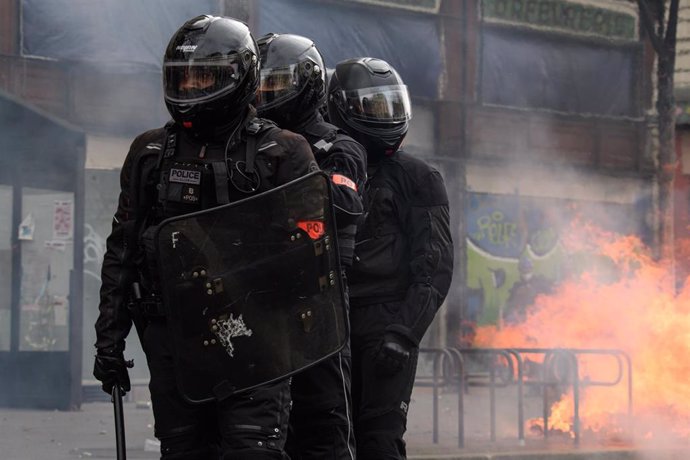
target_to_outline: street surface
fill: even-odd
[[[470,387],[465,399],[465,448],[458,449],[457,410],[457,394],[448,390],[442,391],[439,398],[439,443],[433,443],[432,389],[427,387],[415,387],[408,422],[407,442],[410,460],[504,460],[554,459],[639,460],[690,460],[690,446],[664,450],[633,449],[629,446],[582,446],[576,449],[569,438],[552,439],[547,443],[536,435],[529,436],[524,444],[517,440],[517,413],[514,396],[515,388],[509,387],[497,390],[497,442],[490,442],[490,425],[488,389],[484,387]],[[0,409],[0,460],[39,460],[116,459],[112,404],[108,402],[91,402],[83,404],[80,410],[70,412],[9,409]],[[153,435],[153,417],[146,386],[137,386],[128,397],[125,408],[128,460],[159,458],[157,441]],[[526,397],[526,417],[531,418],[541,415],[541,398],[536,396]]]

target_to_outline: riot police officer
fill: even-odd
[[[163,71],[165,102],[173,120],[164,127],[143,133],[134,140],[121,171],[121,191],[103,264],[100,311],[96,326],[97,336],[94,374],[108,394],[116,384],[126,391],[130,389],[126,363],[123,358],[126,337],[134,321],[150,368],[150,387],[155,423],[155,436],[160,439],[162,459],[285,459],[284,449],[290,400],[288,379],[203,404],[191,404],[178,389],[170,333],[160,299],[161,280],[157,275],[155,253],[151,248],[152,229],[164,219],[210,208],[246,198],[292,180],[318,168],[308,145],[302,137],[258,118],[251,104],[259,83],[259,57],[256,43],[245,24],[230,18],[200,16],[186,22],[172,37],[165,52]]]
[[[366,180],[366,154],[363,147],[337,127],[324,121],[319,111],[325,104],[326,92],[326,69],[322,56],[311,39],[290,34],[268,34],[258,40],[261,57],[261,82],[257,95],[257,109],[260,115],[276,122],[281,126],[303,135],[309,143],[321,170],[331,177],[341,264],[345,268],[352,264],[357,223],[363,212],[362,193]],[[294,376],[291,387],[293,403],[290,419],[287,451],[292,459],[354,459],[354,435],[352,431],[350,390],[351,362],[349,346],[346,346],[338,355]]]
[[[411,107],[407,89],[396,70],[382,59],[360,58],[341,62],[337,65],[328,87],[328,112],[330,121],[345,130],[366,148],[368,156],[368,180],[365,193],[365,221],[358,232],[353,266],[349,270],[352,363],[352,389],[357,456],[361,460],[405,459],[406,455],[403,437],[416,369],[419,343],[446,296],[451,281],[453,256],[449,219],[449,204],[443,180],[439,172],[424,162],[400,149],[411,117]]]

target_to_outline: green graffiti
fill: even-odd
[[[529,243],[533,251],[538,254],[544,254],[552,249],[557,244],[558,238],[558,234],[554,228],[546,228],[538,230],[531,235]]]
[[[497,324],[502,310],[506,303],[512,287],[520,278],[518,267],[519,257],[515,259],[510,259],[488,256],[476,250],[472,243],[468,240],[467,263],[467,286],[471,291],[480,292],[481,304],[476,306],[477,310],[475,319],[479,325]],[[571,259],[564,254],[561,247],[557,245],[555,250],[550,252],[548,256],[533,261],[534,265],[534,274],[541,276],[554,282],[562,280],[562,264]],[[495,274],[499,271],[503,271],[505,278],[502,283],[497,284]]]
[[[487,240],[494,245],[508,247],[514,247],[517,243],[515,238],[518,227],[516,223],[504,221],[504,214],[500,211],[495,211],[488,215],[482,216],[477,219],[477,225],[479,229],[473,236],[476,241],[482,241]]]

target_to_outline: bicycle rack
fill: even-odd
[[[628,420],[632,421],[633,406],[632,393],[632,364],[629,355],[620,349],[538,348],[421,348],[420,353],[433,354],[433,370],[431,376],[416,376],[415,385],[433,387],[433,442],[438,443],[439,418],[438,407],[438,389],[447,386],[457,386],[458,396],[458,447],[464,447],[464,393],[467,374],[465,370],[465,356],[476,355],[486,355],[492,357],[502,357],[508,366],[510,379],[501,385],[496,380],[496,359],[489,359],[490,431],[490,442],[496,442],[496,387],[517,384],[517,439],[522,446],[525,442],[524,387],[525,383],[540,386],[542,390],[542,415],[544,427],[544,439],[549,437],[549,413],[550,405],[547,388],[568,383],[572,387],[573,397],[573,422],[574,444],[579,446],[581,433],[580,408],[580,392],[582,388],[593,386],[612,387],[618,385],[626,374]],[[592,380],[579,380],[580,357],[587,355],[613,356],[617,365],[616,377],[611,380],[602,381]],[[525,381],[525,357],[536,354],[544,356],[540,379]],[[559,379],[557,366],[562,363],[563,358],[568,363],[566,380]]]
[[[434,443],[438,443],[439,437],[439,408],[438,410],[439,389],[445,386],[457,386],[458,394],[458,447],[464,447],[464,414],[463,387],[464,383],[463,374],[464,367],[462,355],[450,349],[440,348],[420,348],[420,354],[433,354],[433,359],[432,376],[416,376],[415,383],[416,386],[432,387],[433,391],[433,426],[432,435]],[[443,364],[450,366],[450,372],[445,372],[447,367]]]

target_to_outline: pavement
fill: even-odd
[[[415,387],[409,413],[406,437],[409,460],[554,460],[690,460],[690,445],[668,446],[653,448],[619,444],[615,445],[582,442],[577,448],[569,437],[545,440],[537,435],[530,435],[521,443],[517,438],[517,414],[514,388],[498,389],[497,396],[496,441],[490,439],[490,405],[487,388],[470,387],[464,399],[465,429],[465,446],[458,448],[458,426],[457,393],[447,389],[440,393],[438,401],[438,420],[437,443],[433,439],[433,393],[430,387]],[[112,403],[107,402],[84,403],[77,411],[53,411],[0,409],[0,460],[35,460],[116,459]],[[159,459],[157,442],[153,436],[153,418],[146,386],[135,386],[124,405],[126,421],[127,459]],[[541,414],[541,396],[526,397],[526,418],[537,417]]]

